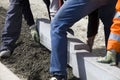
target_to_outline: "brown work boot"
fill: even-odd
[[[89,47],[89,51],[92,52],[92,48],[94,43],[95,36],[91,36],[93,37],[88,37],[87,44]]]
[[[107,53],[105,57],[99,57],[97,61],[98,62],[103,63],[107,63],[111,65],[111,66],[115,66],[116,64],[116,55],[117,53],[113,50],[109,51],[107,51]]]

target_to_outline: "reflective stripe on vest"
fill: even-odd
[[[113,17],[116,18],[120,19],[120,12],[116,12],[115,16]]]
[[[114,34],[115,33],[110,33],[109,39],[115,40],[120,42],[120,35]]]

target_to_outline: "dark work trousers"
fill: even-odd
[[[98,31],[99,22],[98,9],[94,11],[88,15],[88,22],[87,35],[88,38],[96,35]]]
[[[22,17],[22,13],[24,16],[25,20],[26,20],[28,25],[30,26],[34,24],[34,21],[32,13],[30,8],[29,1],[30,0],[10,0],[10,3],[6,16],[4,28],[2,34],[2,43],[0,51],[1,49],[1,51],[6,49],[10,49],[8,50],[13,51],[15,47],[15,43],[19,37],[21,31]]]
[[[107,44],[110,32],[110,28],[113,22],[112,21],[115,14],[115,7],[117,0],[115,0],[111,1],[113,0],[109,1],[110,4],[103,6],[99,9],[99,17],[101,20],[104,26],[104,30],[105,40],[106,47],[107,45]]]
[[[34,24],[35,24],[32,12],[31,11],[29,0],[21,0],[21,4],[23,8],[22,7],[22,12],[24,17],[27,22],[28,25],[31,26]]]
[[[112,20],[114,16],[115,12],[115,5],[117,0],[113,1],[114,2],[110,1],[111,3],[100,8],[96,10],[89,14],[88,22],[87,37],[91,37],[96,35],[98,32],[99,18],[100,18],[103,23],[104,27],[105,40],[105,44],[107,47],[107,43],[109,36],[110,32],[110,28],[112,24]]]

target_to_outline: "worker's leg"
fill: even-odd
[[[22,12],[24,16],[25,20],[26,20],[28,25],[31,26],[35,24],[32,12],[30,6],[29,0],[22,0],[21,2],[22,8]]]
[[[98,31],[99,23],[98,9],[94,11],[88,15],[88,22],[87,35],[87,43],[90,49],[90,53],[92,51],[92,47],[94,42],[95,37]]]
[[[110,28],[112,24],[112,20],[115,14],[115,7],[117,0],[111,0],[108,2],[110,3],[100,8],[99,11],[100,17],[104,25],[105,41],[106,46],[107,46],[107,42],[109,37],[110,32]]]
[[[112,25],[112,21],[115,14],[115,5],[117,0],[111,0],[111,2],[107,5],[100,9],[100,14],[101,12],[100,17],[104,25],[105,36],[106,46],[109,46],[110,45],[112,44],[108,43],[108,45],[107,44],[107,42],[109,42],[108,40],[108,37],[110,40],[111,36],[111,34],[109,38],[109,36],[110,32],[110,26]],[[112,50],[108,50],[106,53],[106,55],[107,56],[98,58],[98,62],[106,63],[110,63],[112,65],[116,65],[116,51],[114,49],[110,49]],[[113,44],[112,48],[114,46]],[[111,40],[112,40],[111,38],[110,42]]]
[[[2,42],[1,51],[6,49],[10,49],[8,50],[13,51],[14,47],[15,47],[15,43],[19,36],[21,30],[22,16],[22,8],[20,4],[20,0],[10,0],[10,5],[6,15],[5,23],[4,28],[2,35]]]
[[[51,59],[50,72],[53,74],[62,75],[66,75],[67,59],[67,34],[66,32],[72,25],[83,17],[87,15],[96,9],[100,7],[106,3],[106,0],[67,0],[60,9],[55,16],[51,23],[51,39],[52,45],[51,43],[52,48],[51,55]]]
[[[50,14],[52,20],[53,18],[59,9],[59,0],[50,0]]]

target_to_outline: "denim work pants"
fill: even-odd
[[[66,31],[76,22],[82,18],[98,8],[99,8],[108,4],[110,4],[111,1],[115,1],[113,0],[67,0],[60,9],[55,16],[51,23],[51,41],[52,45],[51,43],[52,49],[51,53],[50,68],[50,73],[53,74],[62,75],[66,75],[67,71],[66,73],[67,61],[67,35]],[[108,12],[107,12],[108,14],[110,13]]]
[[[22,13],[24,16],[25,20],[26,20],[28,25],[30,26],[34,24],[34,21],[32,13],[30,7],[29,0],[10,0],[10,4],[7,12],[5,22],[4,29],[2,33],[2,40],[1,51],[5,49],[10,49],[8,50],[13,51],[14,47],[15,47],[15,43],[17,40],[20,34],[21,30],[22,18]]]

